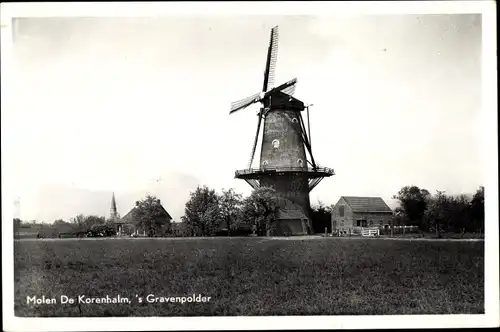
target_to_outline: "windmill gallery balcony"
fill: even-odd
[[[261,186],[260,180],[268,176],[299,176],[301,177],[306,176],[308,179],[309,192],[325,177],[329,177],[335,174],[333,169],[325,167],[308,168],[304,167],[265,167],[263,168],[253,168],[235,171],[235,178],[243,179],[255,189]]]
[[[235,171],[235,178],[241,178],[241,179],[258,177],[262,175],[267,175],[269,174],[278,175],[281,173],[295,173],[299,174],[306,175],[310,178],[327,177],[335,175],[334,170],[330,168],[324,167],[309,168],[301,167],[266,167],[262,168],[255,168],[240,170]]]

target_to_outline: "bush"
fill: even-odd
[[[115,228],[111,225],[107,224],[103,224],[101,225],[95,225],[87,232],[87,236],[92,237],[106,237],[115,236],[116,232]]]

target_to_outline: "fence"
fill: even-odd
[[[411,234],[419,233],[419,230],[417,226],[393,226],[392,228],[388,225],[384,226],[378,227],[349,227],[337,229],[333,228],[331,232],[332,236],[374,236],[387,235],[385,236],[401,235],[405,236],[406,234],[410,235]]]
[[[418,233],[419,231],[418,226],[393,226],[391,230],[391,227],[389,226],[380,229],[380,234],[383,235],[403,235],[413,233]]]
[[[378,228],[362,228],[361,233],[361,235],[365,237],[366,236],[379,236],[380,234],[380,232]]]

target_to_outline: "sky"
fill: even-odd
[[[24,18],[14,22],[13,63],[15,82],[13,86],[15,105],[2,119],[8,122],[8,159],[14,170],[12,176],[17,202],[16,215],[24,220],[54,221],[59,218],[68,219],[78,214],[109,215],[111,193],[115,193],[119,213],[123,216],[148,193],[157,196],[176,221],[180,221],[189,193],[201,184],[218,190],[231,187],[247,196],[252,188],[244,181],[233,178],[235,170],[247,168],[257,123],[258,104],[229,116],[230,103],[255,93],[261,89],[270,29],[277,24],[280,32],[275,85],[297,77],[296,98],[313,105],[310,110],[312,150],[317,164],[335,169],[336,175],[325,179],[311,192],[311,202],[336,203],[341,196],[381,196],[391,207],[396,203],[391,198],[404,185],[415,185],[433,192],[443,190],[451,194],[472,193],[485,182],[485,156],[481,153],[484,110],[481,104],[481,16],[472,14],[442,15],[370,15],[342,17],[318,16],[202,16],[135,18]]]

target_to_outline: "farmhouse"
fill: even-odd
[[[138,225],[138,221],[135,214],[139,202],[136,202],[136,206],[133,207],[125,216],[120,219],[115,221],[115,223],[117,226],[117,235],[121,236],[124,235],[132,235],[132,234],[145,236],[146,234],[145,230]],[[171,222],[172,218],[170,215],[160,203],[161,210],[163,215],[167,222]]]
[[[335,205],[332,211],[332,231],[337,231],[341,233],[347,233],[356,232],[365,227],[370,227],[387,228],[391,223],[393,215],[393,212],[381,197],[368,197],[342,196]]]

